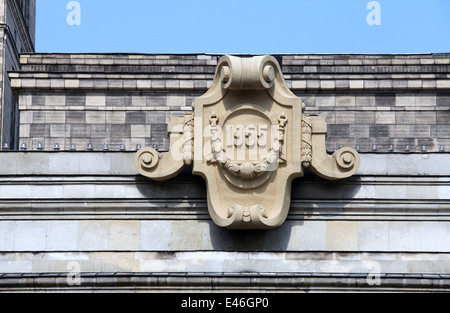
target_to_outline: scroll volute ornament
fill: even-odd
[[[135,166],[140,173],[155,180],[162,180],[174,177],[187,165],[193,165],[193,174],[201,176],[206,180],[208,208],[212,220],[219,226],[234,229],[269,229],[278,227],[285,221],[289,211],[292,179],[303,176],[305,166],[324,179],[341,179],[353,175],[359,167],[360,161],[358,153],[350,148],[344,148],[337,151],[331,156],[326,153],[325,144],[327,129],[324,117],[312,117],[304,113],[304,103],[287,88],[279,64],[273,56],[237,57],[226,55],[219,60],[214,80],[211,87],[203,96],[196,98],[193,105],[194,113],[181,116],[172,117],[169,124],[170,152],[162,154],[150,148],[145,148],[137,152],[135,159]]]

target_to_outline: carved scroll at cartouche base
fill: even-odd
[[[234,229],[268,229],[275,228],[283,224],[289,212],[292,179],[303,176],[303,168],[309,168],[318,175],[326,179],[343,179],[356,173],[360,163],[359,155],[355,150],[348,148],[341,149],[330,156],[326,153],[325,144],[327,129],[324,117],[314,117],[304,114],[304,104],[286,86],[281,69],[276,59],[270,56],[260,56],[249,58],[241,58],[226,55],[219,60],[215,77],[210,89],[202,96],[194,99],[194,112],[181,117],[172,117],[169,124],[170,152],[161,154],[150,148],[145,148],[137,152],[135,159],[135,166],[140,173],[155,180],[164,180],[175,176],[187,165],[192,165],[194,175],[202,176],[207,182],[207,192],[208,208],[212,220],[219,226]],[[245,143],[240,136],[246,136]],[[235,148],[243,153],[234,152]]]

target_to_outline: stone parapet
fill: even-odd
[[[200,54],[170,55],[133,54],[22,54],[21,59],[21,71],[10,72],[11,86],[19,101],[20,121],[16,150],[23,142],[32,150],[40,143],[49,151],[57,143],[66,151],[73,144],[85,148],[90,142],[96,146],[107,144],[117,150],[122,143],[128,149],[134,149],[136,145],[149,146],[157,145],[161,149],[168,149],[167,126],[170,115],[182,115],[191,111],[194,99],[201,96],[211,87],[219,55]],[[436,152],[441,148],[450,150],[450,134],[447,126],[450,121],[450,54],[376,55],[274,55],[281,64],[287,87],[305,102],[307,114],[324,115],[329,126],[327,150],[336,151],[340,145],[358,148],[362,152],[370,152],[375,147],[384,153],[390,149],[400,153],[408,147],[415,152],[419,152],[425,147],[428,151]]]

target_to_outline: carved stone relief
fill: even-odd
[[[234,229],[269,229],[279,227],[286,219],[290,206],[291,184],[293,179],[304,176],[304,168],[309,168],[320,177],[331,180],[347,178],[354,174],[359,167],[360,161],[359,154],[352,148],[343,148],[330,155],[326,153],[325,144],[327,129],[324,117],[314,117],[304,114],[305,107],[301,99],[296,96],[287,88],[279,64],[273,56],[237,57],[226,55],[220,59],[211,88],[202,96],[196,99],[193,104],[194,114],[172,117],[169,124],[170,152],[160,153],[151,148],[145,148],[138,151],[135,157],[135,167],[143,175],[155,180],[165,180],[174,177],[187,165],[192,165],[194,175],[202,176],[207,182],[208,210],[213,221],[219,226]]]

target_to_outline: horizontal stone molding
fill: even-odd
[[[62,90],[77,91],[137,91],[172,92],[176,91],[189,92],[204,92],[211,86],[213,75],[206,77],[188,76],[182,75],[183,79],[168,77],[161,78],[152,76],[124,75],[93,75],[89,78],[85,78],[90,74],[67,74],[44,78],[40,75],[36,74],[32,76],[12,72],[10,76],[12,90],[18,92],[37,90],[47,90],[58,91]],[[385,91],[393,92],[398,91],[410,92],[417,91],[427,91],[448,92],[450,88],[450,77],[437,76],[432,75],[424,78],[422,74],[400,75],[383,75],[364,77],[364,75],[354,75],[354,78],[350,78],[346,75],[335,74],[331,75],[315,75],[293,76],[285,75],[286,83],[292,91],[364,91],[368,92]]]
[[[445,268],[449,261],[449,255],[432,253],[404,254],[330,252],[324,253],[310,252],[288,253],[258,252],[217,252],[181,252],[169,253],[151,252],[135,253],[123,252],[33,253],[4,253],[0,257],[3,270],[0,274],[0,291],[46,291],[57,290],[61,291],[92,290],[125,290],[130,287],[135,291],[244,291],[323,291],[330,290],[353,291],[369,290],[376,291],[448,291],[450,277]],[[74,273],[67,271],[67,266],[76,264],[78,268],[79,285],[72,285]]]
[[[66,276],[74,274],[68,273],[53,273],[28,275],[24,274],[12,274],[0,275],[0,292],[93,292],[169,292],[196,292],[232,293],[241,292],[258,292],[263,298],[265,293],[284,292],[282,293],[315,292],[391,292],[397,293],[410,292],[448,292],[450,285],[450,277],[446,275],[425,274],[421,275],[401,274],[383,274],[379,276],[382,285],[369,285],[366,274],[349,275],[345,274],[325,273],[320,274],[312,273],[301,273],[297,274],[289,273],[277,275],[261,273],[240,273],[222,274],[186,273],[177,274],[137,273],[83,273],[79,275],[82,285],[68,285]],[[185,296],[170,295],[170,302],[178,298],[180,303],[185,300]],[[280,295],[277,299],[289,298],[285,295]]]
[[[65,176],[78,175],[138,175],[133,165],[133,159],[136,152],[42,152],[36,151],[14,152],[0,152],[0,160],[3,165],[0,169],[0,176],[27,175],[61,175]],[[361,176],[403,176],[422,177],[426,176],[450,177],[450,154],[446,153],[361,153],[361,165],[356,175]]]

